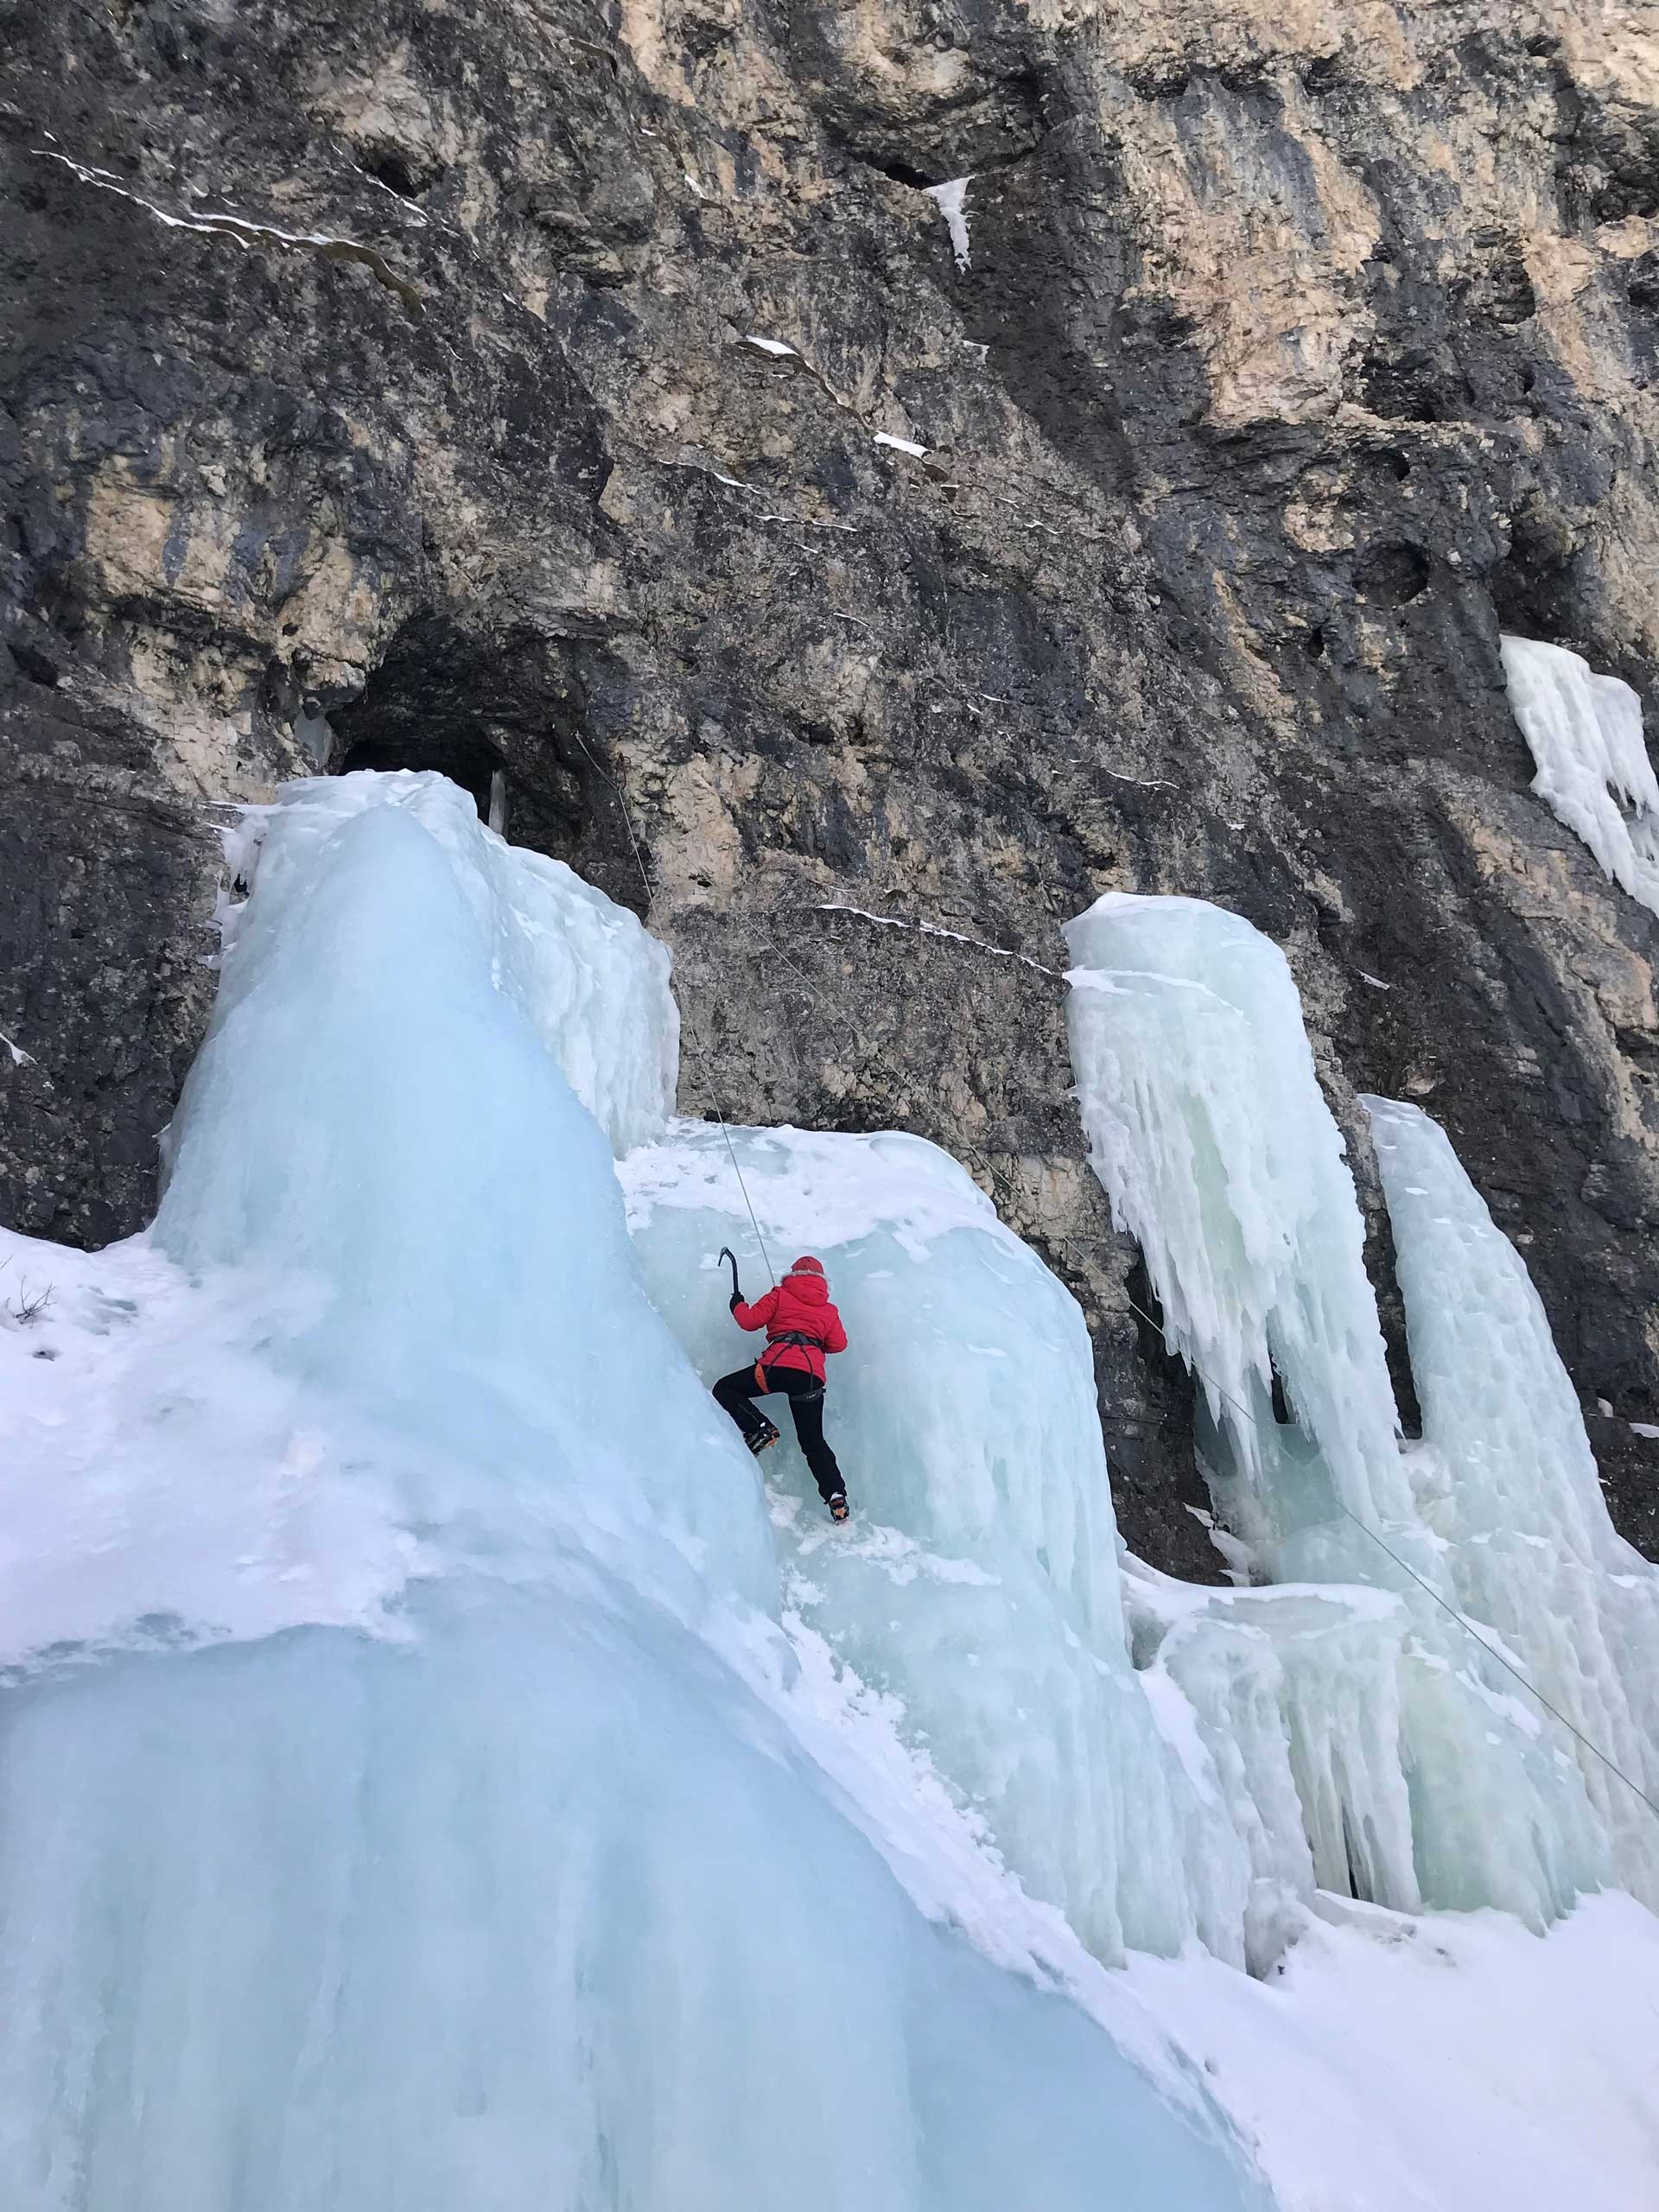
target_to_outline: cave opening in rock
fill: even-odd
[[[437,729],[423,739],[418,733],[362,736],[346,748],[334,771],[342,774],[355,771],[432,770],[443,774],[473,797],[480,817],[499,829],[505,829],[506,772],[504,759],[484,732],[478,729]]]
[[[1402,607],[1423,595],[1431,576],[1430,563],[1421,547],[1405,543],[1389,543],[1369,548],[1357,564],[1354,579],[1356,593],[1363,603],[1386,607]]]
[[[1151,1281],[1143,1254],[1137,1253],[1124,1281],[1124,1293],[1134,1323],[1133,1376],[1097,1356],[1096,1369],[1115,1500],[1125,1541],[1142,1556],[1155,1557],[1190,1580],[1213,1585],[1224,1577],[1224,1557],[1211,1540],[1213,1502],[1202,1467],[1199,1444],[1199,1387],[1193,1371],[1166,1341],[1163,1308]],[[1125,1388],[1140,1403],[1125,1406]]]
[[[444,774],[471,796],[481,817],[518,845],[563,860],[613,898],[640,912],[645,902],[608,747],[597,729],[588,727],[581,679],[562,642],[535,634],[482,635],[446,616],[428,612],[404,623],[355,701],[328,709],[331,772],[427,770]]]
[[[878,165],[884,175],[893,181],[911,188],[928,190],[941,181],[902,158],[896,158],[882,162]]]
[[[411,200],[416,200],[423,188],[413,165],[403,150],[392,146],[377,146],[365,149],[359,163],[365,173],[399,197]]]
[[[1578,636],[1586,628],[1578,578],[1576,534],[1570,518],[1535,491],[1518,504],[1511,518],[1510,550],[1491,572],[1489,586],[1500,630],[1554,642]]]

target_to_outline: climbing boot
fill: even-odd
[[[777,1427],[763,1416],[761,1427],[746,1438],[748,1449],[756,1457],[779,1440],[780,1432]]]
[[[849,1507],[845,1493],[837,1492],[831,1495],[826,1502],[831,1519],[837,1522],[846,1522],[849,1517]]]

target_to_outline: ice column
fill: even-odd
[[[1537,768],[1532,788],[1585,842],[1609,877],[1649,909],[1659,913],[1659,785],[1644,744],[1641,699],[1629,683],[1593,672],[1580,656],[1558,645],[1506,635],[1501,647],[1510,703]]]
[[[1383,1591],[1300,1585],[1245,1591],[1185,1586],[1131,1560],[1128,1600],[1146,1689],[1161,1705],[1166,1684],[1185,1700],[1252,1867],[1250,1958],[1269,1964],[1295,1925],[1294,1907],[1318,1886],[1408,1911],[1422,1904],[1402,1737],[1405,1645],[1411,1622],[1402,1603]]]
[[[1363,1226],[1338,1130],[1321,1096],[1288,967],[1278,949],[1240,918],[1199,900],[1109,894],[1071,926],[1070,1034],[1090,1157],[1121,1222],[1138,1236],[1165,1315],[1167,1338],[1199,1374],[1209,1416],[1211,1485],[1223,1521],[1248,1545],[1256,1578],[1271,1582],[1357,1583],[1394,1591],[1410,1625],[1398,1659],[1397,1761],[1410,1797],[1415,1881],[1426,1902],[1456,1906],[1499,1903],[1541,1924],[1602,1875],[1601,1842],[1574,1769],[1500,1669],[1411,1576],[1447,1599],[1451,1585],[1433,1538],[1417,1510],[1402,1452],[1375,1302],[1363,1264]],[[1315,1839],[1339,1810],[1350,1866],[1392,1865],[1395,1893],[1405,1886],[1385,1836],[1397,1828],[1398,1790],[1376,1796],[1377,1758],[1334,1728],[1316,1781],[1303,1725],[1303,1817]],[[1275,1421],[1271,1383],[1277,1370],[1292,1421]],[[1379,1619],[1369,1631],[1373,1656],[1398,1630]],[[1357,1618],[1346,1670],[1367,1631]],[[1271,1637],[1276,1617],[1268,1612],[1255,1624]]]
[[[379,818],[395,817],[423,829],[447,862],[453,892],[465,901],[487,947],[488,971],[497,989],[513,1002],[618,1153],[660,1134],[674,1106],[681,1025],[671,986],[671,957],[631,912],[611,901],[563,863],[480,832],[475,805],[452,782],[434,772],[360,773],[287,784],[277,808],[248,810],[228,841],[232,873],[247,880],[258,874],[269,893],[257,909],[228,908],[220,917],[230,949],[245,918],[255,928],[276,929],[276,901],[289,908],[291,885],[318,865],[320,849],[348,823],[371,810]],[[226,974],[231,996],[239,995],[238,963],[229,963]],[[409,946],[412,963],[422,952],[418,937]]]
[[[947,224],[954,258],[958,270],[966,271],[970,266],[969,225],[966,211],[966,194],[972,176],[963,176],[925,188]]]
[[[185,1338],[195,1304],[219,1333],[182,1354],[143,1406],[143,1447],[118,1428],[95,1458],[93,1503],[123,1492],[96,1566],[139,1615],[67,1653],[55,1639],[8,1679],[0,1714],[0,2203],[40,2212],[583,2212],[600,2205],[803,2212],[1094,2212],[1105,2186],[1122,2212],[1260,2212],[1264,2196],[1198,2083],[1169,2056],[1156,2082],[1081,2002],[995,1965],[963,1935],[953,1850],[972,1859],[971,1896],[1009,1895],[962,1824],[918,1817],[898,1842],[863,1786],[892,1735],[842,1705],[810,1724],[791,1696],[791,1647],[762,1611],[776,1585],[756,1472],[643,1293],[607,1141],[579,1090],[618,1135],[660,1108],[668,1051],[661,957],[627,918],[489,834],[438,779],[357,778],[295,788],[265,819],[248,906],[234,918],[215,1020],[184,1098],[159,1236]],[[302,1545],[250,1543],[226,1492],[270,1496],[276,1443],[276,1488],[340,1503],[370,1493],[397,1519],[405,1584],[342,1619],[346,1566],[321,1579]],[[258,1419],[217,1419],[245,1376],[277,1377]],[[161,1560],[143,1527],[157,1497],[185,1554]],[[359,1524],[344,1510],[309,1518],[337,1546]],[[199,1388],[204,1356],[229,1366],[228,1390]],[[814,1751],[833,1732],[836,1780]],[[8,1490],[40,1479],[14,1459]]]
[[[1659,1572],[1618,1535],[1608,1516],[1575,1393],[1521,1256],[1496,1225],[1438,1123],[1411,1104],[1366,1098],[1391,1220],[1424,1432],[1421,1452],[1412,1456],[1421,1510],[1443,1548],[1459,1603],[1497,1632],[1529,1680],[1651,1797],[1659,1802]],[[1611,1838],[1618,1878],[1649,1903],[1659,1902],[1659,1818],[1589,1750],[1575,1745],[1586,1786]]]
[[[1370,1523],[1408,1524],[1412,1508],[1395,1443],[1396,1419],[1376,1306],[1363,1266],[1363,1228],[1338,1132],[1319,1090],[1294,983],[1280,950],[1242,918],[1198,899],[1106,895],[1066,931],[1075,962],[1067,1018],[1091,1161],[1111,1198],[1116,1218],[1141,1241],[1164,1312],[1167,1338],[1196,1370],[1240,1479],[1229,1495],[1229,1523],[1261,1553],[1274,1579],[1286,1579],[1352,1545],[1340,1532],[1340,1508]],[[1276,1367],[1300,1434],[1275,1425],[1271,1391]]]
[[[1096,1955],[1113,1961],[1127,1945],[1172,1954],[1196,1933],[1218,1955],[1242,1962],[1252,1948],[1251,1868],[1206,1758],[1191,1775],[1159,1726],[1127,1650],[1115,1524],[1086,1330],[1075,1300],[997,1216],[958,1164],[915,1137],[732,1131],[746,1186],[777,1265],[809,1249],[823,1259],[854,1344],[832,1366],[826,1423],[857,1508],[853,1529],[832,1537],[791,1440],[766,1455],[788,1599],[869,1685],[898,1699],[906,1735],[969,1802],[1029,1891],[1063,1910]],[[684,1122],[620,1166],[650,1293],[709,1380],[746,1362],[756,1346],[729,1321],[716,1251],[723,1242],[743,1252],[748,1295],[766,1286],[745,1204],[719,1131]]]
[[[773,1580],[753,1486],[696,1480],[701,1444],[715,1431],[706,1403],[639,1286],[600,1119],[617,1140],[657,1127],[670,1093],[675,1036],[665,956],[636,922],[555,863],[510,849],[483,829],[467,797],[439,775],[365,773],[289,785],[236,862],[255,891],[231,921],[214,1020],[180,1103],[173,1164],[155,1233],[166,1252],[193,1270],[253,1270],[313,1301],[310,1325],[279,1339],[283,1360],[468,1470],[466,1482],[418,1510],[486,1540],[473,1510],[482,1467],[493,1467],[490,1512],[514,1517],[511,1542],[524,1546],[579,1520],[588,1543],[619,1543],[635,1573],[652,1550],[668,1577],[683,1580],[663,1534],[704,1542],[735,1587],[764,1600]],[[662,1380],[641,1394],[639,1374],[656,1369]]]

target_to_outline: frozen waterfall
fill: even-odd
[[[1532,788],[1587,846],[1607,875],[1648,907],[1659,913],[1659,786],[1644,742],[1639,695],[1621,679],[1595,673],[1580,655],[1553,644],[1505,636],[1500,645],[1510,703],[1537,769]]]
[[[90,1259],[9,1241],[65,1286],[45,1364],[5,1337],[9,1452],[0,1580],[14,1591],[0,1758],[0,2196],[28,2212],[1004,2212],[1015,2204],[1241,2212],[1267,2198],[1198,2082],[1063,1926],[1033,1908],[868,1694],[821,1664],[822,1638],[777,1625],[772,1537],[756,1473],[644,1292],[607,1144],[661,1129],[675,1046],[664,957],[635,924],[554,866],[510,852],[438,778],[361,776],[289,787],[241,845],[252,894],[231,918],[217,1016],[177,1116],[169,1182],[155,1236]],[[938,1596],[941,1643],[1003,1527],[1029,1549],[1007,1562],[1007,1608],[1040,1605],[1084,1648],[1064,1694],[1098,1664],[1104,1698],[1128,1706],[1109,1503],[1083,1393],[1070,1387],[1042,1441],[1087,1467],[1093,1497],[1048,1495],[1019,1431],[1023,1381],[988,1339],[978,1405],[1001,1425],[954,1503],[943,1467],[886,1456],[923,1520],[913,1590]],[[1123,1854],[1183,1849],[1179,1821],[1155,1800],[1163,1754],[1143,1719],[1121,1724],[1132,1766],[1088,1780]],[[1043,1322],[1060,1358],[1084,1356],[1074,1316],[1055,1298]],[[992,1235],[969,1269],[1030,1266]],[[1177,1942],[1196,1907],[1141,1905]]]
[[[6,1484],[0,1487],[0,2197],[30,2212],[1268,2212],[1268,2193],[1199,2069],[1155,2031],[1115,1964],[1137,1951],[1278,2003],[1269,1971],[1325,1920],[1499,1904],[1541,1928],[1608,1875],[1653,1894],[1650,1819],[1412,1579],[1457,1608],[1648,1789],[1658,1790],[1655,1575],[1611,1530],[1574,1402],[1529,1283],[1432,1122],[1372,1100],[1426,1434],[1402,1449],[1351,1182],[1282,957],[1241,919],[1193,900],[1107,898],[1073,926],[1070,1033],[1092,1156],[1202,1387],[1201,1447],[1244,1587],[1187,1586],[1125,1554],[1116,1534],[1083,1314],[957,1163],[917,1137],[720,1128],[673,1116],[678,1033],[665,950],[566,868],[508,847],[440,777],[358,775],[292,785],[236,831],[218,1010],[178,1111],[155,1230],[90,1256],[3,1236],[3,1255],[56,1287],[45,1358],[0,1327]],[[754,1353],[728,1318],[720,1245],[739,1249],[749,1294],[803,1249],[823,1257],[852,1337],[829,1411],[857,1517],[832,1529],[791,1441],[755,1468],[703,1385]]]
[[[621,1167],[648,1288],[709,1381],[746,1357],[725,1308],[713,1254],[747,1231],[746,1195],[774,1253],[816,1252],[860,1336],[835,1376],[832,1429],[858,1514],[850,1532],[830,1535],[791,1443],[768,1455],[786,1602],[842,1653],[868,1685],[896,1699],[906,1730],[985,1822],[991,1838],[1034,1894],[1058,1906],[1100,1957],[1120,1959],[1126,1945],[1173,1953],[1192,1935],[1241,1964],[1266,1900],[1251,1897],[1249,1866],[1205,1762],[1195,1786],[1133,1670],[1088,1338],[1076,1301],[1014,1236],[959,1165],[918,1138],[733,1131],[745,1188],[740,1191],[718,1131],[683,1122]]]
[[[1459,1605],[1497,1633],[1531,1681],[1652,1798],[1659,1801],[1659,1572],[1618,1535],[1610,1521],[1577,1398],[1519,1253],[1495,1224],[1440,1127],[1413,1105],[1366,1099],[1395,1238],[1424,1436],[1408,1459],[1420,1510],[1440,1546]],[[1659,1819],[1588,1749],[1577,1746],[1584,1782],[1611,1840],[1614,1872],[1622,1886],[1659,1904]]]
[[[1287,1766],[1322,1883],[1401,1906],[1500,1904],[1542,1926],[1610,1872],[1610,1834],[1588,1801],[1570,1739],[1445,1608],[1466,1602],[1497,1643],[1488,1592],[1456,1573],[1417,1493],[1424,1460],[1402,1452],[1376,1307],[1363,1262],[1363,1225],[1339,1133],[1320,1092],[1293,980],[1280,950],[1239,918],[1198,900],[1109,894],[1071,927],[1070,1029],[1091,1157],[1120,1221],[1141,1240],[1170,1341],[1201,1380],[1216,1509],[1260,1582],[1309,1588],[1308,1602],[1287,1605],[1284,1589],[1250,1592],[1246,1605],[1173,1605],[1154,1582],[1144,1601],[1154,1624],[1173,1614],[1166,1666],[1231,1751],[1260,1862],[1282,1832]],[[1466,1456],[1449,1464],[1451,1484],[1479,1485],[1484,1469]],[[1307,1636],[1324,1619],[1328,1656],[1310,1667]],[[1309,1726],[1309,1677],[1325,1688],[1325,1711]],[[1538,1478],[1570,1490],[1576,1478],[1566,1465]],[[1291,1419],[1274,1418],[1275,1374]],[[1414,1313],[1414,1344],[1436,1326]]]

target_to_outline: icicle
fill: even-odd
[[[1659,785],[1644,745],[1640,697],[1618,678],[1595,674],[1580,656],[1557,645],[1506,635],[1501,645],[1511,707],[1533,755],[1537,772],[1531,787],[1586,843],[1606,874],[1650,910],[1659,913]]]
[[[1617,1535],[1608,1516],[1575,1391],[1554,1346],[1544,1310],[1519,1255],[1496,1225],[1438,1124],[1410,1104],[1366,1098],[1392,1224],[1415,1385],[1424,1419],[1419,1494],[1425,1516],[1442,1546],[1459,1603],[1498,1634],[1528,1679],[1656,1801],[1659,1801],[1659,1572]],[[1659,1903],[1659,1818],[1590,1750],[1541,1715],[1541,1727],[1559,1752],[1576,1757],[1587,1789],[1611,1838],[1619,1880],[1651,1903]]]
[[[970,265],[969,223],[965,207],[966,191],[972,180],[971,174],[925,188],[946,223],[956,265],[960,271],[967,271]]]
[[[1604,1877],[1606,1853],[1575,1768],[1546,1741],[1516,1686],[1446,1609],[1453,1594],[1440,1548],[1420,1514],[1400,1449],[1380,1328],[1363,1259],[1363,1224],[1338,1129],[1319,1091],[1293,978],[1280,950],[1238,917],[1200,901],[1109,894],[1069,928],[1068,943],[1084,965],[1071,975],[1068,1022],[1090,1155],[1120,1220],[1140,1238],[1171,1341],[1201,1376],[1210,1422],[1198,1425],[1218,1513],[1273,1581],[1370,1584],[1395,1592],[1410,1624],[1396,1667],[1398,1781],[1409,1790],[1414,1882],[1427,1902],[1460,1908],[1497,1903],[1541,1927]],[[1337,1720],[1324,1751],[1305,1754],[1297,1781],[1322,1880],[1344,1863],[1357,1890],[1376,1881],[1397,1898],[1410,1894],[1376,1788],[1379,1749]],[[1290,1423],[1274,1420],[1274,1376],[1281,1378]],[[1351,1656],[1326,1683],[1332,1696],[1355,1671]],[[1399,1630],[1377,1620],[1370,1631],[1374,1646]],[[1350,1706],[1351,1719],[1379,1708],[1364,1699]]]
[[[1075,960],[1067,1017],[1092,1164],[1111,1198],[1116,1218],[1138,1237],[1163,1305],[1168,1340],[1197,1370],[1241,1483],[1230,1497],[1229,1523],[1286,1578],[1312,1571],[1342,1507],[1370,1523],[1407,1523],[1413,1512],[1395,1444],[1396,1419],[1376,1306],[1363,1266],[1363,1228],[1338,1132],[1319,1089],[1294,982],[1278,948],[1239,918],[1199,900],[1108,894],[1066,931]],[[1295,1414],[1296,1432],[1275,1425],[1271,1393],[1275,1368]]]

